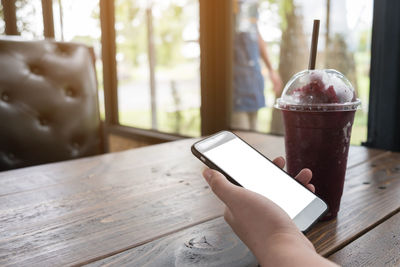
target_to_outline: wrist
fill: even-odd
[[[271,235],[266,242],[264,248],[256,252],[255,255],[262,267],[263,266],[273,266],[272,262],[280,263],[280,262],[292,259],[295,260],[298,255],[315,255],[319,256],[316,252],[314,247],[310,241],[300,232],[284,232]]]

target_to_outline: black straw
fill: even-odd
[[[310,52],[309,65],[308,69],[310,70],[314,70],[315,68],[316,58],[317,52],[318,40],[319,30],[320,20],[314,20],[313,26],[312,39]]]

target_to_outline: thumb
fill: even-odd
[[[203,171],[203,175],[207,182],[210,186],[215,195],[228,206],[230,206],[233,201],[235,200],[234,196],[234,192],[236,191],[238,187],[229,182],[224,175],[223,175],[219,172],[215,170],[207,168]]]

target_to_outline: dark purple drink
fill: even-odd
[[[342,195],[347,163],[347,159],[352,126],[356,109],[360,102],[356,99],[353,87],[343,75],[333,70],[315,70],[311,71],[304,71],[295,75],[287,84],[281,97],[277,103],[277,108],[282,109],[285,128],[285,143],[288,173],[294,177],[302,168],[312,169],[313,175],[311,182],[316,187],[316,193],[328,204],[329,212],[323,219],[330,219],[336,217],[339,210],[341,195]]]

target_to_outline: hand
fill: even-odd
[[[315,263],[321,264],[320,259],[325,260],[318,255],[310,241],[301,233],[287,214],[281,208],[271,201],[263,196],[242,187],[237,186],[231,183],[219,172],[211,169],[205,169],[203,175],[218,198],[226,204],[224,218],[238,236],[251,250],[262,265],[280,266],[285,264],[294,265],[293,257],[298,257],[311,266]],[[312,191],[315,191],[314,185],[309,184],[312,175],[311,171],[307,169],[303,169],[295,178]],[[282,168],[286,163],[283,158],[279,157],[273,161],[278,166]]]
[[[297,180],[302,184],[308,188],[308,189],[314,193],[315,193],[315,188],[313,184],[310,184],[310,182],[312,178],[312,173],[310,169],[306,168],[304,170],[303,168],[295,178]],[[274,164],[283,169],[285,165],[285,161],[283,157],[279,157],[273,160]]]
[[[273,91],[275,92],[275,96],[278,97],[281,95],[282,91],[283,84],[280,76],[276,71],[272,70],[271,72],[270,70],[269,76],[273,85]]]

